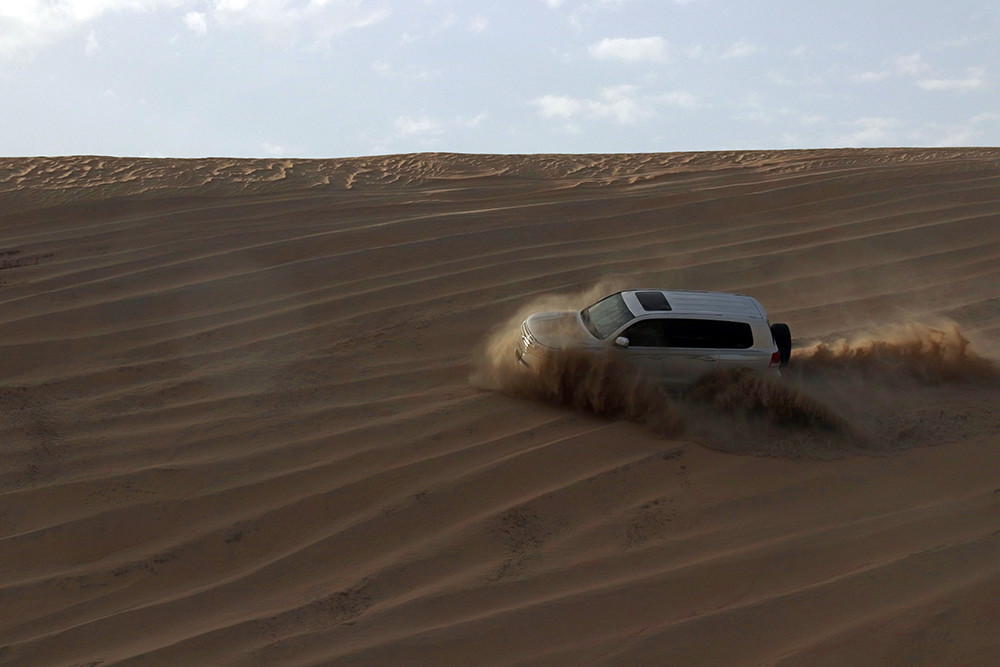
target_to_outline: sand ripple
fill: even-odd
[[[407,155],[334,160],[162,160],[96,157],[0,159],[0,665],[771,664],[993,664],[1000,656],[996,635],[1000,550],[1000,415],[995,360],[1000,354],[1000,151],[989,148],[582,156]],[[490,361],[525,311],[580,302],[623,283],[743,291],[760,298],[775,321],[790,322],[798,350],[780,386],[741,376],[713,378],[682,402],[615,370],[564,365],[540,394],[511,387],[505,368]]]

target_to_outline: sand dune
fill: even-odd
[[[0,158],[0,665],[696,665],[997,664],[1000,655],[1000,292],[1000,149],[876,149],[583,156],[404,155],[336,160],[155,160],[94,157]],[[713,378],[684,400],[597,370],[595,391],[582,398],[575,383],[554,393],[512,381],[503,352],[521,316],[533,309],[582,306],[604,291],[628,284],[748,292],[796,338],[792,364],[777,386],[742,377]]]

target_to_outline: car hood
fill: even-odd
[[[577,311],[535,313],[525,320],[525,326],[529,334],[540,344],[552,348],[564,348],[587,343],[593,343],[594,339],[584,326]]]

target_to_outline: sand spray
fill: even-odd
[[[579,292],[542,295],[530,300],[491,331],[475,359],[472,383],[478,386],[531,400],[550,402],[607,418],[632,421],[663,437],[692,440],[722,450],[747,454],[826,458],[861,452],[879,452],[937,443],[949,438],[974,436],[978,431],[995,432],[1000,426],[1000,412],[991,408],[1000,400],[1000,363],[979,353],[956,322],[942,319],[872,326],[851,337],[796,345],[781,379],[739,369],[710,373],[683,394],[669,393],[657,381],[615,354],[613,348],[602,354],[561,351],[547,357],[535,374],[523,371],[514,354],[523,318],[539,311],[578,310],[625,286],[625,280],[610,279]],[[962,412],[949,412],[947,396],[962,392]]]

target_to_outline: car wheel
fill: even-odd
[[[790,359],[791,347],[791,335],[790,330],[787,324],[779,323],[775,323],[770,326],[772,335],[779,352],[781,361],[781,366],[787,365]]]

